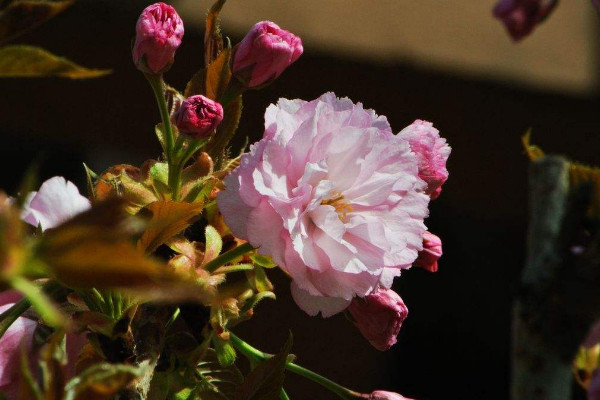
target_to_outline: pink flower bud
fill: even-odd
[[[517,41],[530,34],[537,25],[539,24],[551,13],[558,2],[557,0],[500,0],[495,6],[493,10],[494,16],[502,21],[513,40]]]
[[[176,125],[180,132],[194,136],[196,138],[204,138],[212,135],[215,131],[216,127],[220,124],[223,119],[223,109],[221,104],[206,97],[201,95],[196,95],[188,98],[183,101],[180,108],[175,116],[176,120]]]
[[[175,52],[180,45],[184,32],[184,27],[181,19],[174,8],[164,3],[160,2],[149,6],[143,10],[136,24],[136,34],[135,43],[133,49],[133,60],[137,68],[142,71],[156,74],[161,73],[169,69],[174,60],[174,56]]]
[[[425,269],[431,272],[436,272],[438,269],[438,259],[443,255],[442,248],[442,244],[441,239],[437,236],[427,231],[423,234],[423,250],[419,252],[417,259],[415,260],[414,265]]]
[[[408,314],[408,310],[399,295],[390,289],[379,288],[363,298],[354,298],[348,309],[354,321],[354,323],[361,333],[375,348],[381,351],[385,351],[397,342],[396,338],[402,325]]]
[[[397,393],[385,391],[375,391],[370,394],[363,396],[368,400],[415,400],[403,396]]]
[[[440,137],[439,132],[431,122],[417,120],[410,125],[402,130],[398,135],[409,142],[411,150],[416,154],[419,168],[418,176],[428,184],[425,193],[429,195],[431,199],[436,199],[441,192],[441,187],[448,178],[448,172],[446,168],[446,162],[450,154],[451,150],[445,139]]]
[[[303,51],[301,39],[288,31],[282,29],[274,23],[269,21],[263,21],[254,25],[242,41],[236,46],[233,58],[233,74],[248,87],[253,88],[270,82],[282,74],[285,69],[299,58]]]

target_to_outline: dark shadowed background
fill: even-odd
[[[519,140],[528,127],[533,127],[533,140],[547,150],[567,154],[583,162],[600,163],[600,102],[595,85],[579,93],[554,89],[551,93],[501,80],[476,79],[406,61],[381,63],[366,56],[333,56],[323,48],[306,46],[304,56],[270,87],[244,96],[244,109],[237,148],[246,134],[253,142],[261,137],[264,109],[280,97],[314,99],[328,90],[353,99],[387,117],[396,133],[417,118],[433,121],[453,148],[448,167],[451,175],[440,198],[432,203],[428,228],[442,238],[445,252],[436,275],[417,269],[406,271],[394,286],[410,309],[396,346],[384,354],[372,348],[342,315],[326,319],[307,317],[290,299],[287,277],[274,272],[278,301],[261,303],[253,320],[238,327],[238,334],[265,351],[276,352],[292,330],[299,363],[355,390],[366,392],[383,388],[421,399],[506,399],[508,395],[511,298],[524,257],[527,206],[526,185],[527,162]],[[0,137],[0,186],[13,193],[26,167],[36,160],[42,160],[42,179],[61,174],[84,188],[83,160],[97,173],[116,163],[141,164],[145,159],[158,157],[159,147],[152,130],[159,118],[150,88],[130,60],[130,42],[138,14],[149,1],[108,1],[83,1],[20,41],[39,45],[91,67],[110,68],[115,72],[106,78],[84,81],[49,79],[22,79],[0,80]],[[184,42],[166,79],[180,89],[202,63],[202,26],[187,26]],[[334,395],[299,377],[288,374],[285,385],[292,399],[335,399]],[[232,34],[234,44],[241,38]],[[496,24],[489,15],[489,24]]]

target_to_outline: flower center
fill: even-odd
[[[342,222],[346,222],[347,216],[348,213],[353,211],[352,206],[348,203],[344,201],[344,196],[339,192],[334,194],[332,198],[321,201],[321,205],[329,205],[334,207],[338,215],[338,217]]]

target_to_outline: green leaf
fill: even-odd
[[[293,341],[291,333],[286,343],[278,354],[261,363],[251,371],[244,381],[236,395],[235,400],[279,400],[279,396],[283,386],[284,378],[284,373]]]
[[[222,339],[217,336],[213,336],[213,342],[218,360],[220,365],[224,367],[232,366],[235,361],[236,357],[236,352],[230,342]]]
[[[208,349],[206,354],[197,367],[197,372],[202,380],[198,386],[198,392],[202,400],[229,400],[234,398],[236,392],[243,381],[243,376],[239,370],[234,364],[226,367],[221,366],[216,353],[213,349]]]
[[[0,44],[5,43],[35,28],[63,11],[74,3],[74,0],[59,1],[21,0],[14,0],[7,7],[0,12]]]
[[[251,264],[237,264],[233,265],[221,266],[214,271],[214,274],[225,274],[235,272],[252,270],[255,267]]]
[[[249,310],[254,308],[260,301],[266,298],[272,299],[275,300],[276,296],[273,292],[269,291],[265,291],[260,293],[259,293],[254,296],[244,304],[240,311],[240,314],[242,314],[249,311]]]
[[[86,175],[86,180],[88,196],[89,197],[94,201],[95,201],[96,197],[94,181],[98,179],[98,175],[91,170],[84,162],[83,164]]]
[[[101,77],[112,72],[108,70],[89,69],[78,65],[67,59],[55,55],[43,49],[37,47],[25,45],[14,45],[0,48],[0,78],[52,77],[59,77],[75,79],[81,79]]]
[[[205,230],[206,244],[205,257],[204,255],[203,264],[204,264],[216,258],[220,253],[222,249],[222,239],[220,234],[215,228],[210,225],[208,225]]]
[[[276,267],[276,265],[271,258],[272,257],[256,254],[251,254],[250,257],[254,263],[264,268],[268,268],[268,269]]]

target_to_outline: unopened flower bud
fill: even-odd
[[[354,298],[348,309],[353,319],[354,323],[364,337],[377,349],[381,351],[387,350],[397,342],[396,338],[402,325],[408,314],[408,310],[399,295],[390,289],[379,288],[363,298]]]
[[[423,250],[419,252],[418,256],[413,265],[426,269],[430,272],[436,272],[438,269],[438,260],[442,255],[442,244],[441,239],[437,236],[427,231],[423,234]]]
[[[385,391],[381,391],[377,390],[379,391],[375,391],[370,394],[363,396],[367,400],[414,400],[401,395],[397,393]]]
[[[223,109],[221,104],[206,97],[201,95],[196,95],[188,98],[183,101],[179,110],[176,115],[176,125],[181,133],[188,134],[197,138],[203,138],[212,135],[217,127],[223,119]]]
[[[134,62],[137,68],[144,72],[148,73],[159,74],[169,69],[174,60],[174,55],[181,42],[184,32],[184,28],[182,20],[173,7],[164,3],[160,2],[149,6],[143,10],[136,24],[136,36],[132,54]]]
[[[288,31],[282,29],[274,23],[269,21],[263,21],[258,23],[250,30],[242,41],[236,46],[233,58],[233,73],[246,87],[253,88],[268,83],[280,76],[285,69],[299,58],[303,51],[301,39]]]
[[[493,10],[494,16],[502,21],[513,40],[517,41],[530,34],[537,25],[539,24],[551,13],[558,2],[557,0],[500,0],[495,6]]]

